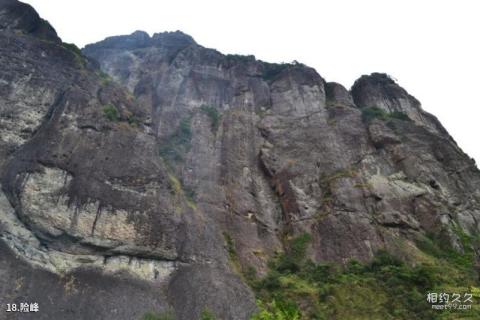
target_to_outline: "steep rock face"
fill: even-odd
[[[113,37],[86,47],[81,53],[52,36],[48,41],[19,20],[18,10],[26,10],[38,22],[29,7],[13,0],[0,2],[0,133],[0,168],[1,172],[0,225],[2,251],[0,293],[3,304],[26,297],[42,302],[45,319],[111,318],[113,308],[117,319],[139,318],[145,311],[173,309],[178,319],[195,319],[207,307],[221,319],[247,319],[255,310],[253,295],[238,275],[252,267],[264,275],[269,258],[286,249],[290,238],[307,232],[312,238],[307,255],[315,261],[345,262],[353,258],[367,262],[381,248],[408,259],[405,244],[415,249],[414,240],[428,233],[441,235],[459,250],[463,249],[455,229],[472,235],[479,231],[480,172],[435,119],[421,109],[419,102],[386,75],[374,74],[360,78],[349,91],[339,84],[326,82],[315,70],[300,64],[269,64],[248,56],[225,55],[200,46],[189,36],[177,31],[150,36],[140,30],[130,35]],[[41,294],[48,289],[66,293],[54,304]],[[383,111],[378,117],[366,117],[364,113],[374,107]],[[113,305],[116,295],[121,302],[135,296],[135,301]],[[98,291],[104,292],[102,299],[92,293]]]
[[[151,105],[155,132],[161,144],[166,142],[182,119],[190,119],[193,130],[192,146],[182,158],[172,164],[182,181],[199,192],[196,199],[200,208],[206,202],[228,218],[224,227],[232,235],[244,266],[253,265],[262,270],[267,255],[282,248],[282,234],[292,235],[307,231],[314,237],[309,253],[314,259],[343,261],[350,258],[368,260],[380,247],[394,250],[398,239],[408,241],[425,232],[446,232],[455,243],[455,235],[448,231],[452,224],[458,224],[472,232],[477,231],[479,174],[473,161],[463,154],[435,118],[422,110],[418,101],[383,73],[360,77],[350,92],[338,84],[325,82],[314,70],[298,64],[284,65],[266,64],[251,57],[225,56],[195,44],[162,47],[162,42],[153,45],[127,49],[115,41],[131,43],[137,32],[129,37],[113,38],[86,47],[84,53],[99,61],[103,69],[129,88],[142,103]],[[405,114],[411,119],[384,119],[362,120],[362,109],[376,106],[387,114],[394,112]],[[205,106],[214,108],[222,116],[217,130],[208,130],[208,119],[200,114]],[[170,45],[185,37],[180,33],[167,33],[162,35]]]
[[[228,260],[221,233],[211,219],[189,202],[178,180],[158,154],[157,138],[153,133],[149,108],[144,107],[129,93],[114,83],[74,47],[38,33],[22,22],[24,18],[34,24],[38,17],[31,7],[15,1],[1,2],[0,61],[0,166],[1,170],[0,217],[0,236],[2,240],[2,252],[0,293],[2,305],[28,299],[43,304],[41,319],[77,319],[82,318],[111,319],[113,308],[119,319],[140,318],[145,312],[171,309],[170,294],[177,310],[184,309],[173,284],[189,281],[188,274],[175,282],[173,277],[187,267],[196,276],[215,274],[217,285],[214,295],[183,312],[183,319],[196,318],[204,308],[211,308],[222,318],[245,319],[255,308],[253,296],[239,278],[228,269]],[[137,305],[121,302],[140,292],[138,299],[144,299]],[[42,293],[60,290],[58,300],[51,300]],[[197,295],[208,289],[209,282],[196,285]],[[94,291],[103,292],[102,298],[95,297]],[[239,291],[232,301],[231,290]]]

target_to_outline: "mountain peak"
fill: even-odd
[[[173,32],[169,32],[155,33],[151,40],[153,46],[171,47],[175,48],[176,47],[185,47],[196,43],[192,37],[178,30]]]
[[[140,30],[138,30],[128,35],[124,35],[108,37],[103,40],[96,43],[87,45],[84,49],[88,51],[94,46],[103,48],[104,49],[133,49],[151,47],[184,47],[192,44],[196,44],[192,37],[180,31],[155,33],[151,38],[147,32]]]
[[[61,41],[53,27],[45,20],[40,17],[36,11],[30,5],[14,0],[0,0],[0,30],[7,30],[35,36],[43,39],[57,42]]]

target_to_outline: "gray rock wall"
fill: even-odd
[[[207,307],[221,319],[247,319],[255,310],[254,295],[242,280],[241,273],[253,266],[261,276],[267,270],[267,260],[283,249],[289,239],[306,231],[312,236],[307,255],[315,261],[332,261],[344,263],[353,258],[368,262],[380,248],[409,259],[401,247],[415,248],[415,239],[427,233],[442,235],[459,250],[463,250],[454,229],[459,228],[470,235],[479,231],[480,205],[480,174],[473,160],[463,153],[435,117],[422,110],[419,102],[385,74],[362,76],[350,91],[335,83],[328,83],[313,69],[298,63],[279,65],[259,61],[252,56],[225,55],[197,44],[191,37],[180,32],[162,33],[152,36],[140,31],[87,46],[82,53],[60,41],[53,30],[27,27],[43,22],[30,7],[11,0],[0,2],[0,251],[0,303],[38,299],[44,319],[137,319],[145,312],[174,310],[178,319],[195,319]],[[381,117],[366,119],[364,113],[374,107],[384,111]],[[393,112],[405,114],[409,118],[392,116]],[[54,292],[49,299],[43,292]]]

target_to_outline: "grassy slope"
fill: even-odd
[[[270,271],[266,277],[258,279],[251,273],[245,276],[256,293],[261,312],[253,318],[257,320],[322,319],[480,319],[480,310],[475,297],[471,310],[459,311],[448,311],[432,310],[426,299],[428,292],[447,293],[468,293],[478,291],[478,275],[475,270],[473,250],[475,239],[459,232],[464,248],[463,254],[446,246],[440,245],[438,239],[423,238],[418,240],[416,258],[418,262],[415,266],[407,264],[385,252],[379,252],[376,258],[369,264],[362,264],[352,260],[346,267],[329,264],[316,264],[305,259],[305,250],[308,243],[308,234],[293,240],[288,247],[287,252],[276,257],[270,264]]]

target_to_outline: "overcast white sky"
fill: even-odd
[[[144,30],[151,34],[156,32],[180,30],[191,35],[199,44],[216,49],[224,53],[253,54],[259,59],[271,62],[288,62],[296,60],[313,67],[328,81],[336,81],[349,88],[360,75],[375,72],[385,72],[396,78],[401,85],[422,102],[423,108],[438,117],[463,150],[480,163],[480,123],[480,100],[477,96],[480,70],[480,2],[476,0],[436,1],[401,0],[397,1],[379,0],[281,1],[244,0],[240,1],[216,0],[172,0],[168,1],[150,0],[123,1],[119,0],[23,0],[35,7],[42,17],[50,21],[64,41],[75,43],[80,47],[112,35],[129,34],[136,30]]]

